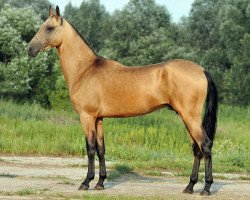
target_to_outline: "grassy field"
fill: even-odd
[[[190,143],[186,130],[179,116],[174,112],[164,109],[142,117],[118,119],[104,119],[105,140],[107,152],[106,153],[107,160],[119,162],[121,164],[125,163],[135,170],[151,170],[152,173],[156,173],[158,169],[163,169],[172,170],[182,175],[189,175],[193,161]],[[69,113],[58,112],[45,110],[37,105],[19,105],[9,102],[0,101],[0,150],[1,154],[28,155],[32,154],[41,155],[64,155],[77,156],[86,155],[84,138],[78,117],[73,111]],[[214,167],[214,172],[250,172],[250,107],[244,108],[225,106],[221,106],[219,112],[218,127],[213,149]]]

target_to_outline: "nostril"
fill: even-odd
[[[33,52],[32,54],[33,51],[33,48],[30,46],[28,46],[27,51],[28,55],[31,56],[32,56]]]

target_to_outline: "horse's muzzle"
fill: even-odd
[[[31,41],[27,48],[27,52],[29,56],[34,57],[36,57],[40,50],[43,48],[41,44],[35,40],[36,41]]]

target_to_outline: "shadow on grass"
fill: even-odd
[[[178,181],[174,179],[170,179],[144,176],[132,171],[134,170],[127,164],[118,164],[113,167],[115,168],[109,171],[108,170],[108,175],[107,180],[109,181],[105,183],[105,188],[112,188],[116,186],[129,181],[138,182],[150,183],[155,182],[163,182],[161,183],[168,182],[172,183]]]
[[[219,181],[215,181],[211,187],[211,194],[215,194],[225,186],[227,185],[231,185],[232,183],[231,182]]]
[[[217,192],[221,190],[222,188],[223,190],[223,187],[227,185],[231,185],[232,184],[231,182],[221,181],[215,181],[211,186],[210,192],[211,190],[211,195],[213,195],[217,194]],[[202,186],[195,186],[194,191],[195,194],[200,194],[204,188],[205,186],[205,181],[203,180]],[[197,188],[198,187],[200,188]]]

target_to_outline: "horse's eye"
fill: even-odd
[[[47,29],[48,32],[52,31],[53,29],[54,31],[54,27],[50,26],[48,26]]]

